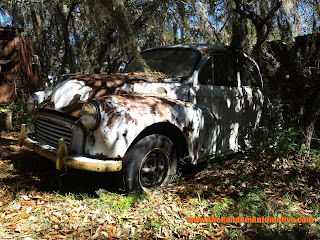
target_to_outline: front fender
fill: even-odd
[[[156,97],[150,97],[127,95],[112,95],[95,99],[100,106],[101,118],[101,122],[98,128],[93,133],[96,140],[94,146],[86,145],[86,153],[92,155],[99,155],[104,154],[109,158],[122,158],[131,144],[140,133],[149,126],[158,123],[164,122],[169,123],[179,128],[185,137],[190,156],[193,162],[199,157],[199,152],[202,147],[207,137],[205,132],[210,131],[210,126],[206,123],[213,123],[215,117],[209,116],[213,119],[208,122],[208,116],[205,109],[202,109],[188,102],[181,101]],[[206,142],[211,142],[208,138]]]

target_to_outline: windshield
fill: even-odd
[[[192,73],[196,67],[200,59],[200,53],[196,51],[191,49],[173,48],[166,48],[164,49],[157,49],[145,51],[141,55],[151,69],[152,70],[157,72],[161,72],[170,77],[177,77],[183,79],[187,79]],[[141,72],[142,68],[141,64],[134,58],[128,65],[124,71],[125,73],[134,72]]]

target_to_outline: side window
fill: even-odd
[[[238,86],[237,77],[237,64],[236,58],[234,55],[228,54],[215,54],[213,55],[214,75],[214,85],[219,86],[223,86],[236,87]]]
[[[205,64],[201,69],[198,76],[198,80],[201,85],[211,85],[213,84],[212,71],[212,58],[210,57]]]
[[[258,87],[262,87],[260,74],[255,64],[249,59],[248,59],[245,58],[240,61],[240,75],[241,81],[243,86]]]

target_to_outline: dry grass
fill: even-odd
[[[0,168],[0,239],[126,239],[156,239],[275,239],[320,239],[320,230],[318,225],[320,208],[319,206],[320,172],[318,159],[309,160],[285,159],[279,160],[270,165],[252,160],[246,156],[239,156],[222,161],[215,160],[203,165],[186,170],[181,177],[167,188],[158,190],[148,194],[131,193],[123,194],[115,187],[114,176],[109,174],[94,174],[77,171],[57,172],[50,161],[16,145],[16,134],[0,136],[0,149],[1,153]],[[312,224],[226,224],[211,223],[191,224],[187,223],[187,217],[202,217],[205,216],[230,216],[312,217],[317,221]]]

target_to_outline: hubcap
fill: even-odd
[[[167,151],[163,149],[153,149],[146,155],[141,165],[140,172],[140,182],[143,187],[148,188],[149,188],[160,185],[165,179],[167,175],[168,171],[169,156]]]

